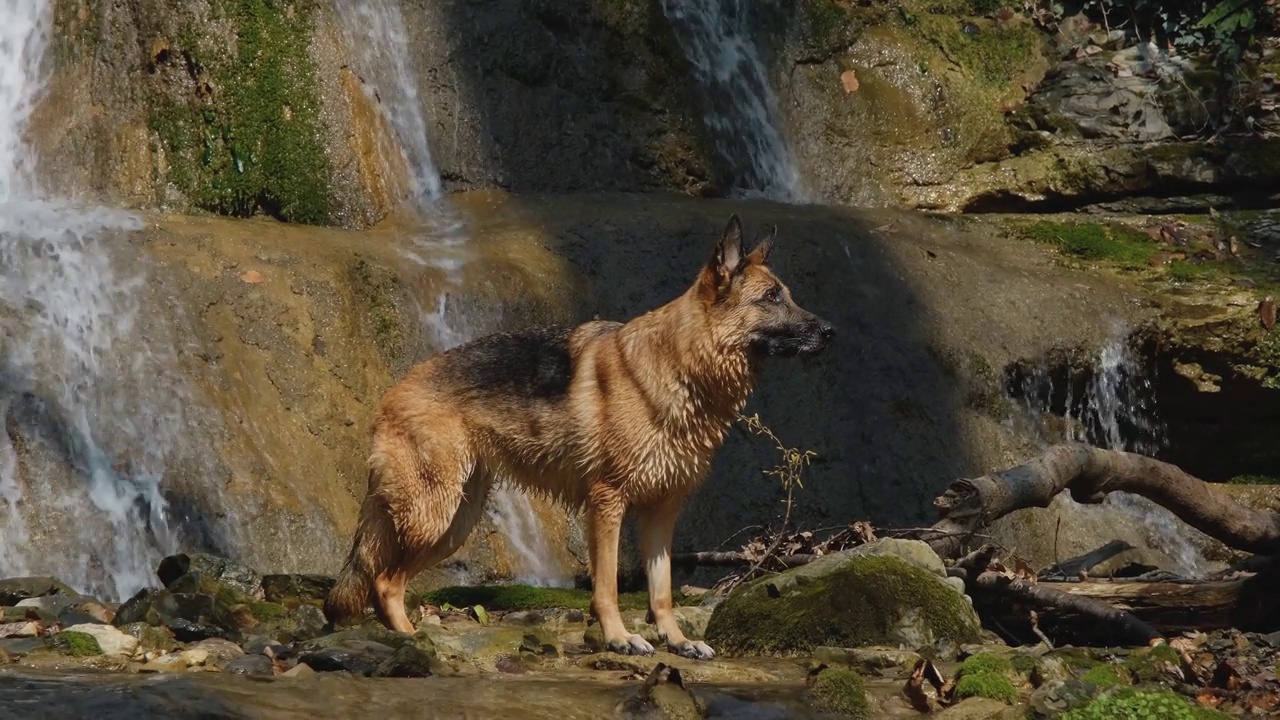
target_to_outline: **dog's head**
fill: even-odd
[[[816,355],[826,348],[835,332],[831,324],[795,304],[789,289],[766,267],[777,233],[776,225],[768,236],[762,238],[750,253],[744,253],[742,227],[736,214],[731,216],[698,280],[697,291],[712,320],[710,326],[719,344],[741,348],[756,357],[779,356]]]

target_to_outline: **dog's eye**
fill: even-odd
[[[781,293],[777,287],[772,287],[765,293],[764,298],[767,302],[775,304],[781,302]]]

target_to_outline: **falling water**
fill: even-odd
[[[75,207],[65,200],[44,196],[33,175],[34,157],[23,137],[43,84],[41,64],[48,42],[53,3],[48,0],[10,0],[0,6],[0,416],[7,424],[0,436],[0,576],[34,573],[54,574],[82,590],[120,599],[151,583],[151,568],[177,541],[161,486],[168,450],[176,445],[183,422],[183,386],[172,377],[173,349],[163,328],[141,322],[137,298],[144,279],[136,264],[115,262],[108,240],[119,231],[140,229],[138,218],[112,209]]]
[[[705,97],[704,118],[720,156],[734,169],[734,188],[745,195],[757,195],[788,202],[803,202],[806,198],[796,160],[782,130],[778,104],[766,71],[748,29],[748,0],[662,0],[663,11],[673,28]]]
[[[1075,377],[1054,378],[1047,368],[1039,368],[1024,378],[1022,390],[1027,418],[1039,432],[1038,441],[1046,446],[1050,440],[1043,432],[1052,407],[1060,402],[1054,399],[1062,394],[1066,440],[1087,442],[1102,448],[1134,452],[1155,457],[1165,447],[1166,439],[1155,405],[1153,373],[1131,349],[1126,327],[1117,324],[1108,340],[1099,350],[1082,396],[1073,396]],[[1143,497],[1128,493],[1110,493],[1104,501],[1137,518],[1147,531],[1149,544],[1178,563],[1177,572],[1190,576],[1204,574],[1205,559],[1189,538],[1187,527],[1168,510]]]
[[[450,296],[462,290],[461,270],[466,261],[466,230],[444,199],[442,182],[433,157],[416,73],[410,62],[412,56],[404,15],[397,0],[342,0],[336,4],[351,46],[358,56],[356,63],[371,95],[395,131],[404,158],[411,171],[411,204],[421,223],[406,254],[412,261],[444,272],[444,282],[431,303],[420,303],[420,319],[435,350],[447,349],[474,338],[479,330],[473,324],[458,321],[450,311]],[[543,585],[560,585],[570,582],[562,568],[555,568],[545,532],[528,498],[517,490],[496,488],[485,510],[516,553],[521,582]]]

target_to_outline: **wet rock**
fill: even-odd
[[[92,598],[82,597],[72,604],[70,611],[93,618],[95,622],[110,624],[114,618],[116,611],[112,608]]]
[[[150,660],[137,669],[142,673],[162,673],[185,672],[188,668],[203,662],[203,657],[184,652],[174,652]]]
[[[547,630],[535,629],[524,634],[518,651],[523,655],[529,655],[541,658],[555,658],[560,656],[563,651],[559,639]]]
[[[1000,701],[987,698],[974,697],[966,699],[931,716],[937,720],[1023,720],[1024,714]]]
[[[311,666],[301,663],[282,673],[281,677],[292,678],[303,678],[314,675],[316,672]]]
[[[920,552],[916,546],[879,541],[827,556],[806,565],[741,586],[716,607],[707,629],[707,641],[714,647],[733,653],[795,654],[812,652],[817,646],[856,647],[871,645],[904,645],[912,648],[977,641],[981,625],[971,606],[947,584],[938,569],[940,562]],[[905,550],[906,561],[897,553]]]
[[[323,601],[336,582],[336,577],[314,574],[269,574],[262,577],[261,586],[266,600],[277,603]]]
[[[65,628],[64,633],[76,632],[92,637],[96,642],[102,654],[127,658],[132,658],[139,646],[138,639],[113,626],[95,623],[77,625]]]
[[[634,696],[621,702],[616,709],[615,717],[639,720],[697,720],[707,717],[707,709],[704,703],[685,687],[680,670],[659,662],[648,675],[643,684]]]
[[[27,638],[0,638],[0,652],[3,652],[14,659],[18,659],[38,649],[42,649],[47,646],[42,638],[34,637]]]
[[[13,606],[25,599],[59,595],[74,597],[78,595],[73,589],[61,582],[51,577],[21,577],[0,580],[0,606]]]
[[[171,587],[182,579],[184,583],[200,585],[198,578],[182,578],[191,575],[202,577],[252,599],[263,599],[262,578],[256,571],[228,559],[206,554],[194,553],[175,555],[164,558],[157,568],[157,575],[165,587],[173,592],[197,592],[197,588],[182,589]]]
[[[839,648],[826,646],[815,648],[813,655],[815,660],[826,664],[848,666],[864,674],[871,674],[883,671],[890,674],[899,671],[909,671],[922,656],[909,650],[885,647]]]
[[[287,653],[286,646],[272,638],[263,636],[255,636],[246,640],[243,647],[247,654],[259,654],[272,658],[281,657],[282,653]]]
[[[121,631],[126,633],[138,641],[138,651],[144,654],[149,654],[155,656],[167,653],[175,648],[175,641],[171,632],[166,627],[149,625],[143,621],[120,626]]]
[[[19,620],[19,621],[0,624],[0,638],[31,638],[39,636],[43,629],[42,624],[35,621]]]
[[[405,644],[393,652],[390,657],[380,663],[372,674],[377,677],[413,678],[420,677],[427,677],[433,675],[437,660],[434,650],[428,650],[414,644]]]
[[[299,657],[299,663],[305,664],[319,672],[336,672],[343,671],[365,676],[372,676],[396,652],[392,648],[377,642],[364,640],[347,640],[341,644],[303,653]]]
[[[245,651],[237,644],[222,638],[208,638],[196,643],[190,650],[205,653],[205,659],[203,664],[221,668],[230,662],[245,655]]]
[[[234,619],[227,605],[214,596],[196,593],[173,593],[165,589],[144,589],[124,603],[117,611],[113,624],[119,627],[141,621],[153,626],[163,625],[168,627],[176,639],[182,642],[196,642],[213,636],[233,640],[238,639],[239,634],[234,628]]]
[[[263,629],[278,641],[283,643],[307,641],[322,636],[325,632],[327,625],[327,621],[321,609],[311,604],[302,604],[282,617],[275,620],[268,620],[263,623]]]
[[[38,597],[33,597],[20,600],[13,606],[17,608],[28,608],[37,610],[48,616],[56,617],[71,607],[77,599],[66,595],[57,594]]]
[[[141,622],[154,626],[162,624],[164,617],[176,615],[179,611],[171,593],[164,589],[144,588],[124,602],[117,610],[111,623],[119,627]]]
[[[247,654],[229,661],[222,667],[223,672],[235,675],[258,676],[270,676],[274,674],[274,665],[271,659],[261,654]]]

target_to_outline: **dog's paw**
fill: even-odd
[[[715,653],[713,649],[703,641],[686,640],[678,644],[670,644],[669,647],[670,652],[686,658],[698,660],[710,660],[715,657]]]
[[[638,634],[632,634],[618,640],[612,640],[607,642],[607,648],[611,651],[621,654],[628,655],[653,655],[655,651],[652,645]]]

